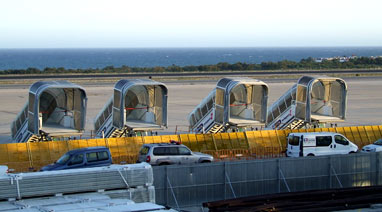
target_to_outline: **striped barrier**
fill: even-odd
[[[66,152],[73,149],[97,146],[105,146],[110,149],[114,163],[135,163],[137,159],[139,150],[142,145],[146,143],[166,143],[172,140],[180,141],[194,151],[202,152],[213,155],[218,160],[227,160],[247,158],[265,158],[278,157],[282,156],[286,146],[286,136],[291,132],[337,132],[342,134],[360,147],[369,144],[382,137],[382,125],[376,125],[374,126],[359,126],[328,128],[301,129],[295,130],[271,130],[253,131],[229,133],[207,134],[191,134],[169,135],[119,138],[99,139],[89,139],[62,141],[57,141],[30,143],[22,143],[0,144],[0,164],[7,165],[16,172],[37,171],[43,166],[53,162]]]

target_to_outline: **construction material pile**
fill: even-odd
[[[127,211],[134,212],[143,211],[148,212],[153,211],[157,212],[162,211],[175,212],[175,210],[168,210],[164,207],[150,202],[136,203],[134,201],[126,199],[115,199],[111,198],[107,195],[98,193],[88,193],[84,194],[79,194],[49,197],[26,199],[14,201],[6,201],[0,202],[0,212],[46,212],[48,211],[53,212],[72,212],[95,211],[113,212],[118,211]]]
[[[22,199],[34,197],[91,192],[104,192],[113,191],[121,196],[127,197],[128,199],[132,199],[136,202],[155,202],[155,190],[153,186],[153,172],[151,166],[145,162],[140,164],[118,165],[114,165],[102,167],[65,170],[29,173],[9,174],[0,177],[0,199],[6,200],[13,199]]]

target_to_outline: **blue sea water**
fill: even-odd
[[[0,49],[0,70],[17,69],[25,69],[29,67],[43,69],[47,67],[63,67],[68,69],[85,68],[103,68],[107,66],[119,67],[123,65],[134,67],[147,67],[179,65],[177,66],[197,65],[216,64],[220,62],[237,63],[235,62],[258,63],[272,61],[274,62],[284,60],[299,61],[304,58],[311,57],[317,58],[322,57],[347,56],[375,56],[382,55],[382,47],[320,47],[310,48],[306,47],[294,48],[283,48],[148,48],[134,49],[130,48],[112,49]]]

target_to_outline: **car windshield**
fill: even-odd
[[[60,165],[66,164],[66,162],[70,159],[71,155],[70,154],[66,154],[64,155],[57,160],[56,163],[58,164],[62,164]]]
[[[382,145],[382,139],[381,138],[379,139],[373,143],[376,145]]]

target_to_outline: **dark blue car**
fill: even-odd
[[[112,164],[112,160],[110,152],[107,147],[88,147],[90,148],[85,148],[72,150],[68,152],[58,159],[55,163],[42,167],[40,171],[48,171],[59,170],[79,168],[87,168],[94,167],[107,166]]]

